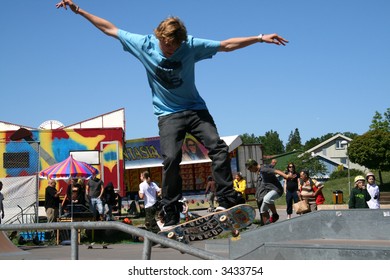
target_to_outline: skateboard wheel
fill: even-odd
[[[175,233],[173,232],[169,232],[167,236],[170,240],[171,239],[175,238]]]
[[[232,232],[232,236],[234,237],[238,237],[240,234],[241,233],[237,230],[233,230]]]
[[[226,222],[227,220],[227,216],[226,215],[222,215],[219,219],[220,222]]]

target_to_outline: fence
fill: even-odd
[[[38,142],[30,142],[24,141],[0,141],[1,154],[0,155],[0,179],[3,184],[3,188],[2,192],[4,196],[3,202],[6,213],[5,219],[1,222],[6,224],[21,223],[35,223],[38,219],[38,188],[39,184],[37,175],[39,171],[39,158],[40,150]]]

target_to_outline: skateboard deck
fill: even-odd
[[[195,241],[205,240],[219,235],[225,232],[232,232],[233,236],[238,236],[240,230],[245,228],[252,224],[252,223],[255,218],[255,210],[251,205],[241,204],[243,205],[238,205],[223,211],[214,212],[193,220],[162,230],[157,234],[182,242],[187,243]]]
[[[103,243],[98,245],[102,247],[102,249],[108,249],[108,246],[111,244]],[[95,247],[94,248],[95,243],[93,242],[87,245],[88,250],[89,249],[94,249]]]

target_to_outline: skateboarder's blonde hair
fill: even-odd
[[[163,40],[168,43],[172,44],[179,45],[184,41],[187,39],[187,32],[186,28],[184,24],[180,19],[181,18],[171,16],[162,21],[154,31],[155,35],[159,40]]]

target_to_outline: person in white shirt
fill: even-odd
[[[371,198],[367,203],[370,209],[380,209],[380,193],[379,186],[376,184],[375,179],[375,175],[371,172],[369,172],[366,174],[367,186],[366,188],[371,197]]]
[[[139,197],[144,200],[145,212],[145,226],[147,230],[156,233],[160,231],[159,225],[158,227],[155,217],[157,212],[157,197],[161,195],[161,189],[155,183],[151,181],[150,175],[148,171],[141,172],[140,178],[143,182],[139,186]]]

